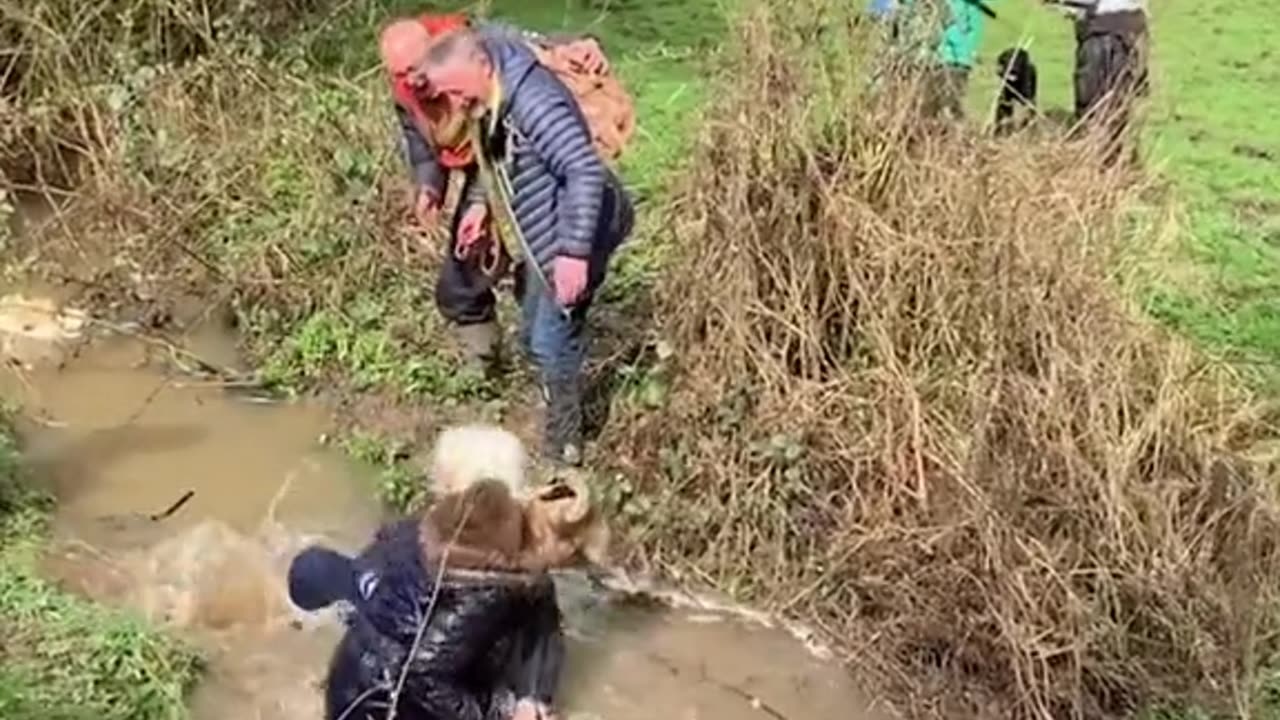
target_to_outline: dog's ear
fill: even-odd
[[[998,75],[1003,76],[1007,70],[1011,70],[1010,65],[1013,58],[1014,48],[1007,48],[998,54],[996,61],[996,69]]]

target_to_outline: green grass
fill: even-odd
[[[425,498],[426,485],[422,477],[422,471],[407,458],[411,451],[402,441],[382,436],[374,431],[356,428],[343,438],[342,447],[350,457],[371,467],[376,473],[376,495],[386,506],[402,511],[409,511],[421,506]]]
[[[1276,57],[1274,33],[1275,5],[1267,0],[1208,0],[1204,2],[1153,3],[1153,91],[1146,142],[1152,169],[1173,183],[1182,204],[1183,232],[1171,278],[1151,289],[1145,305],[1156,317],[1228,357],[1280,371],[1280,114],[1269,111],[1280,88],[1280,64]],[[982,118],[988,117],[995,80],[992,64],[997,53],[1026,37],[1038,66],[1042,105],[1070,108],[1074,41],[1070,21],[1033,3],[1000,3],[1000,20],[989,24],[980,66],[975,73],[970,107]]]
[[[21,485],[18,455],[9,427],[0,428],[0,629],[0,716],[8,720],[177,720],[186,717],[185,694],[197,677],[198,659],[190,648],[151,629],[135,617],[102,607],[59,589],[42,578],[36,567],[46,533],[48,499]]]

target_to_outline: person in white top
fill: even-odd
[[[1075,115],[1078,125],[1084,129],[1097,122],[1107,122],[1110,140],[1105,160],[1112,162],[1119,158],[1124,148],[1134,99],[1146,93],[1148,88],[1147,67],[1148,27],[1146,0],[1044,0],[1068,9],[1074,15],[1077,44],[1074,73]]]

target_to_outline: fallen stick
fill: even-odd
[[[166,509],[160,513],[148,516],[151,521],[158,522],[166,519],[175,513],[191,500],[195,493],[195,490],[188,490],[175,502]]]

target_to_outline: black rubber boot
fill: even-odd
[[[583,416],[581,403],[582,397],[580,383],[577,379],[551,381],[545,387],[547,401],[544,430],[544,456],[555,464],[576,467],[581,465],[583,448],[582,433]]]

